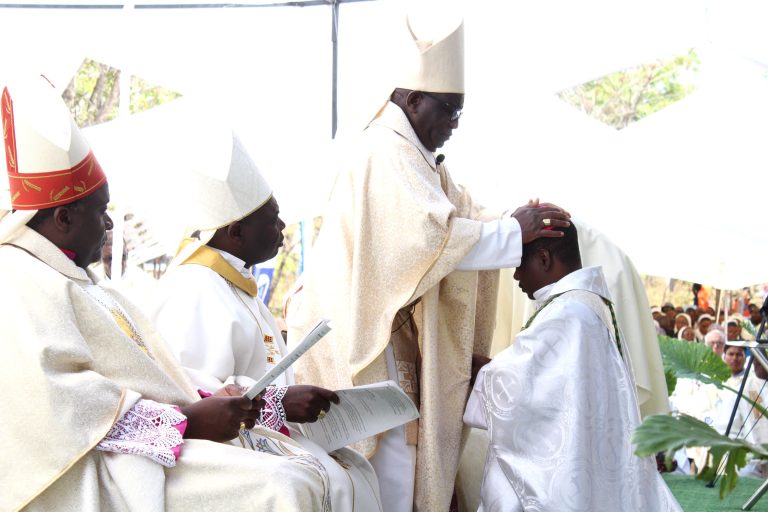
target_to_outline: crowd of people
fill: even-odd
[[[710,332],[719,330],[728,341],[747,341],[754,340],[763,318],[759,304],[749,303],[743,311],[721,312],[717,314],[714,308],[710,306],[702,308],[693,305],[681,306],[676,306],[671,303],[665,303],[662,307],[652,306],[651,311],[655,326],[658,334],[689,341],[706,342],[705,337]]]
[[[637,340],[626,340],[601,266],[583,266],[577,229],[564,208],[533,200],[517,208],[485,209],[452,180],[439,150],[458,126],[464,103],[463,22],[414,25],[407,21],[412,50],[401,74],[338,173],[313,258],[289,309],[287,341],[258,295],[251,267],[274,256],[282,244],[284,227],[276,194],[236,135],[228,127],[200,126],[212,132],[205,145],[220,165],[190,170],[178,187],[183,190],[188,234],[150,299],[136,305],[107,279],[99,280],[90,267],[99,260],[111,224],[107,175],[52,85],[43,79],[4,87],[0,107],[12,210],[0,212],[0,322],[5,353],[0,362],[0,382],[6,394],[0,431],[0,510],[302,510],[443,511],[456,509],[456,478],[465,425],[488,431],[489,452],[481,473],[480,511],[559,510],[682,510],[650,459],[635,456],[630,436],[641,418],[629,349]],[[392,380],[418,407],[419,419],[330,453],[302,434],[301,425],[320,420],[341,403],[339,389]],[[510,346],[489,359],[500,268],[515,268],[514,278],[537,308]],[[333,331],[252,400],[244,391],[287,356],[287,342],[298,339],[317,318],[331,318]],[[714,319],[704,314],[679,322],[706,341]],[[725,357],[736,367],[740,358],[728,348]]]
[[[742,312],[737,311],[716,313],[712,307],[699,308],[693,305],[681,307],[666,302],[662,307],[652,306],[651,311],[658,334],[693,343],[705,344],[728,368],[731,376],[724,382],[726,389],[719,389],[712,384],[705,384],[695,379],[679,378],[670,399],[672,409],[700,419],[723,434],[746,439],[759,445],[768,442],[768,423],[759,409],[753,406],[751,401],[764,407],[768,402],[767,371],[757,360],[752,362],[752,371],[747,373],[746,368],[751,356],[750,349],[728,343],[755,340],[763,320],[760,304],[748,303]],[[679,453],[677,459],[679,472],[692,474],[704,468],[707,462],[707,450],[699,448],[689,448],[685,454]],[[764,478],[767,474],[764,464],[751,463],[741,472]],[[748,400],[740,401],[731,423],[737,393],[746,374],[743,393]]]

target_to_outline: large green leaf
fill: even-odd
[[[757,458],[768,459],[768,451],[765,446],[755,445],[741,439],[733,439],[720,434],[702,421],[686,415],[671,416],[657,415],[646,418],[633,434],[632,440],[636,447],[636,455],[641,456],[653,455],[660,452],[670,452],[685,447],[709,446],[713,459],[712,466],[707,468],[698,478],[712,479],[718,470],[725,471],[720,483],[720,497],[724,497],[734,488],[738,479],[737,471],[746,464],[747,454],[751,453]],[[723,468],[720,468],[722,460],[725,460]]]
[[[667,387],[668,391],[668,396],[671,396],[676,388],[677,382],[677,378],[675,372],[670,368],[665,368],[664,374]]]
[[[722,389],[722,383],[731,376],[730,368],[722,361],[721,357],[716,354],[706,345],[659,336],[660,348],[665,371],[672,370],[677,378],[689,378],[712,384]]]
[[[676,416],[650,416],[636,430],[633,436],[633,441],[637,446],[636,454],[643,456],[664,452],[669,459],[673,452],[683,447],[708,447],[712,458],[712,464],[699,474],[700,479],[713,480],[720,472],[720,498],[724,497],[733,490],[738,480],[738,470],[746,465],[748,453],[760,459],[768,459],[768,445],[764,446],[753,445],[741,439],[732,439],[719,433],[701,421],[686,415]],[[669,393],[673,393],[678,378],[691,378],[737,394],[737,391],[723,384],[731,375],[729,367],[707,346],[700,344],[659,336],[659,341]],[[751,404],[768,418],[768,412],[763,406],[752,401],[746,395],[741,398]]]
[[[737,393],[737,390],[723,384],[731,375],[730,368],[723,362],[721,357],[716,354],[706,345],[676,339],[663,336],[658,336],[665,373],[665,377],[668,387],[668,392],[671,396],[678,378],[689,378],[698,380],[706,384],[711,384],[718,388]],[[750,404],[768,419],[768,412],[763,405],[755,402],[743,394],[742,399]]]

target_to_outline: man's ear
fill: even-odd
[[[420,104],[423,100],[424,96],[418,91],[410,91],[406,97],[405,104],[406,110],[411,113],[417,113],[419,109]]]
[[[64,234],[69,233],[72,228],[73,222],[72,211],[71,207],[64,205],[55,208],[52,217],[54,228],[59,232]]]
[[[537,252],[537,257],[539,261],[541,267],[543,271],[547,272],[552,268],[553,262],[551,254],[549,250],[543,248],[539,248]]]
[[[238,221],[227,226],[226,233],[228,238],[232,241],[236,243],[240,243],[242,236],[242,224]]]

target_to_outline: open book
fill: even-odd
[[[383,382],[335,391],[341,400],[339,404],[332,404],[326,415],[315,422],[300,424],[299,427],[305,436],[330,452],[340,448],[419,418],[418,410],[412,401],[394,381],[385,381]]]

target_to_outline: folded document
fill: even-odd
[[[383,382],[335,391],[341,400],[339,404],[332,404],[326,415],[315,422],[301,424],[300,429],[305,436],[330,452],[340,448],[419,418],[418,410],[412,401],[394,381],[385,381]]]

